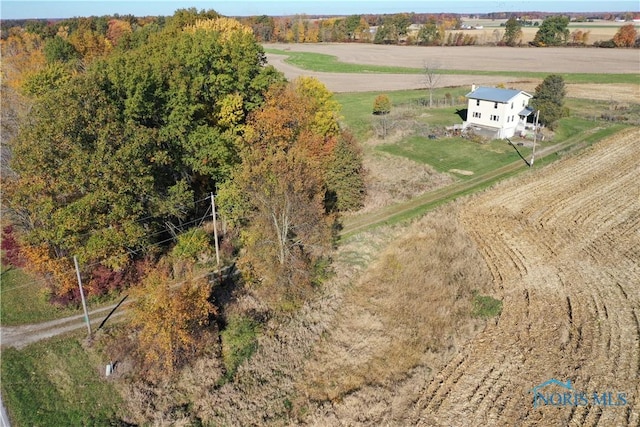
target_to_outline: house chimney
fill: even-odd
[[[476,86],[477,85],[473,84],[471,86],[471,92],[474,92],[476,90]]]

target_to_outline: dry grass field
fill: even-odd
[[[587,43],[592,44],[597,41],[604,41],[612,39],[622,25],[628,24],[628,22],[596,21],[592,22],[573,22],[569,24],[569,32],[580,31],[589,31]],[[464,20],[462,24],[473,26],[482,26],[482,29],[464,30],[463,33],[478,37],[478,43],[481,44],[495,42],[500,39],[504,33],[504,27],[499,26],[507,20],[473,19],[471,20]],[[526,44],[532,41],[539,28],[536,26],[528,26],[523,28],[522,44]],[[539,24],[543,21],[538,21]]]
[[[421,425],[425,426],[512,425],[636,426],[640,421],[640,196],[636,188],[640,175],[636,150],[640,130],[634,129],[602,142],[587,151],[521,178],[514,179],[470,200],[457,209],[431,214],[406,230],[405,238],[394,241],[347,293],[330,328],[310,357],[299,385],[301,397],[319,402],[304,420],[313,425]],[[552,378],[574,383],[575,392],[626,393],[626,404],[618,406],[589,405],[533,408],[532,388]],[[475,333],[478,324],[464,316],[464,297],[473,287],[484,292],[487,285],[482,270],[488,266],[492,276],[489,292],[503,300],[503,311],[496,322],[489,321],[480,333]],[[483,257],[479,260],[474,250],[476,243]],[[462,225],[455,225],[457,211]]]

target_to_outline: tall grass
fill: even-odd
[[[427,354],[438,354],[443,362],[468,337],[479,323],[474,317],[473,299],[476,292],[486,293],[490,287],[490,273],[480,254],[457,220],[457,206],[449,205],[429,214],[409,228],[403,238],[391,244],[380,257],[365,273],[345,298],[344,307],[336,318],[328,336],[316,351],[306,367],[304,375],[308,380],[303,384],[301,392],[314,400],[339,400],[347,394],[367,385],[385,384],[401,379],[413,368],[421,364]]]

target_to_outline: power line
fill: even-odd
[[[150,248],[159,246],[176,239],[172,235],[172,237],[146,245],[134,250],[128,249],[126,254],[134,255]],[[44,278],[41,279],[25,283],[21,285],[10,288],[2,287],[2,293],[27,287],[34,285],[47,285],[48,279]],[[203,216],[182,224],[181,227],[183,227],[198,223],[197,227],[200,227],[204,222],[206,218],[210,215],[211,207],[209,206]],[[119,255],[114,255],[83,266],[84,269],[93,267],[102,264],[106,261],[117,258]],[[158,235],[167,232],[171,234],[170,230],[165,225],[164,230],[143,236],[142,238],[146,238]],[[195,202],[210,201],[209,197],[197,201]],[[67,273],[72,274],[76,270],[70,269]]]
[[[65,238],[65,240],[73,238],[80,238],[94,234],[106,229],[108,229],[112,226],[104,226],[104,227],[97,229],[92,230],[79,234],[72,235]],[[156,215],[148,215],[148,216],[134,220],[133,223],[139,223],[157,217]],[[192,202],[194,209],[198,203],[209,200],[209,196]]]

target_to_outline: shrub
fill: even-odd
[[[3,228],[1,237],[0,248],[2,251],[2,264],[9,264],[15,267],[23,267],[25,264],[25,259],[21,252],[21,248],[19,243],[15,237],[13,226],[10,225]]]
[[[497,316],[501,313],[502,309],[502,301],[492,298],[494,297],[480,295],[475,291],[473,301],[473,308],[472,315],[476,317],[489,318]]]
[[[188,260],[197,261],[200,256],[211,256],[211,246],[208,234],[201,228],[195,228],[180,235],[176,244],[172,251],[172,255],[179,260]]]
[[[258,324],[250,318],[238,315],[233,315],[228,320],[226,328],[221,332],[222,350],[223,361],[226,371],[225,380],[231,380],[238,368],[244,361],[249,359],[257,349],[258,345],[257,336],[258,328]]]
[[[373,110],[373,115],[382,115],[389,114],[391,110],[391,102],[389,98],[386,94],[381,94],[376,97],[374,101]]]

